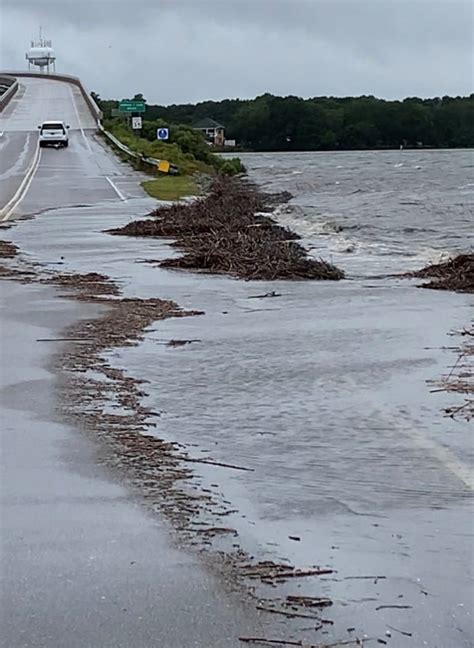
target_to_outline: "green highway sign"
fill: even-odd
[[[119,105],[119,111],[126,113],[144,113],[146,109],[145,103],[141,101],[121,101]]]

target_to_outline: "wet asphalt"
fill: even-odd
[[[324,638],[349,639],[355,632],[384,640],[391,647],[467,648],[473,644],[472,610],[473,606],[472,427],[442,417],[441,409],[456,397],[432,393],[426,381],[438,378],[454,360],[442,347],[452,343],[446,332],[466,325],[473,301],[467,296],[420,291],[410,281],[350,279],[340,283],[245,283],[223,278],[162,271],[141,262],[174,254],[161,242],[109,237],[101,231],[146,213],[153,203],[138,190],[138,176],[112,158],[89,132],[79,133],[69,151],[48,151],[21,209],[22,215],[47,210],[38,219],[22,221],[7,235],[34,259],[67,270],[105,272],[120,283],[126,296],[174,298],[181,306],[206,310],[205,317],[165,321],[155,325],[139,348],[114,353],[112,361],[149,381],[147,402],[162,413],[157,433],[215,458],[253,468],[254,473],[239,474],[213,468],[198,475],[205,486],[216,483],[238,513],[228,520],[238,529],[241,546],[258,556],[289,560],[299,565],[318,563],[338,570],[336,576],[307,586],[312,595],[328,595],[336,601],[328,616],[335,622]],[[200,342],[172,351],[161,344],[170,339],[196,339]],[[143,514],[123,495],[121,502],[131,516]],[[278,299],[248,299],[272,290],[282,294]],[[120,199],[106,177],[122,188],[125,200]],[[68,462],[69,471],[77,471],[78,454]],[[104,480],[104,488],[120,488]],[[48,190],[53,179],[58,191]],[[69,544],[63,547],[66,563]],[[92,458],[87,470],[95,471]]]
[[[53,288],[2,281],[0,288],[0,384],[1,456],[0,645],[5,648],[132,648],[175,648],[239,646],[238,636],[257,632],[260,624],[257,614],[222,579],[218,580],[194,558],[171,544],[171,531],[155,515],[152,519],[121,485],[101,468],[101,450],[91,441],[58,420],[54,371],[50,364],[61,343],[56,340],[67,325],[93,313],[87,306],[59,298]],[[142,194],[137,181],[139,177],[115,160],[88,132],[72,131],[69,150],[45,150],[37,173],[21,208],[23,214],[76,203],[123,203],[106,177],[114,176],[129,197]],[[62,99],[71,112],[60,114],[65,120],[75,117],[67,85],[34,80],[20,94],[34,93],[36,107],[25,124],[24,102],[9,108],[10,131],[3,135],[10,166],[1,167],[9,183],[2,185],[2,204],[15,192],[22,174],[13,173],[34,150],[24,145],[34,137],[33,124],[39,113],[50,114],[46,104]],[[79,115],[86,109],[75,96]],[[69,241],[78,252],[82,241]],[[38,240],[46,240],[44,233],[36,230]],[[88,118],[74,125],[90,125]],[[19,127],[32,129],[20,133]]]
[[[187,554],[172,547],[169,540],[169,531],[162,522],[146,515],[138,503],[131,501],[127,491],[99,469],[100,451],[77,431],[58,422],[55,412],[55,376],[49,367],[52,351],[57,352],[62,329],[79,318],[94,314],[92,309],[58,297],[55,291],[43,286],[2,282],[0,297],[2,370],[0,375],[1,435],[2,460],[1,471],[1,646],[6,648],[41,647],[101,648],[165,646],[171,648],[236,646],[238,636],[256,628],[255,615]]]

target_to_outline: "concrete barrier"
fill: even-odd
[[[6,86],[7,86],[7,90],[0,95],[0,112],[2,112],[9,103],[18,90],[18,84],[17,80],[14,76],[6,75],[1,74],[0,77],[0,84]]]
[[[132,150],[125,145],[115,136],[104,128],[100,122],[98,127],[104,136],[112,145],[131,158],[137,160],[141,163],[148,165],[155,172],[159,170],[159,166],[161,162],[166,162],[166,161],[142,155]],[[180,173],[178,168],[174,163],[169,163],[169,173],[172,175]]]
[[[102,113],[89,92],[78,77],[64,74],[50,74],[25,71],[9,71],[3,74],[3,76],[16,79],[24,77],[33,78],[41,78],[66,82],[74,85],[79,88],[84,99],[91,113],[98,122],[102,119]]]
[[[159,160],[141,155],[134,151],[129,148],[125,145],[117,138],[111,133],[104,128],[100,122],[98,126],[99,129],[107,140],[112,143],[112,145],[131,158],[138,160],[142,163],[146,164],[156,169],[161,161]]]

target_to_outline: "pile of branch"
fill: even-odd
[[[18,252],[18,248],[12,243],[4,240],[0,240],[0,258],[12,258],[16,256]]]
[[[465,338],[463,343],[457,348],[458,356],[456,361],[448,374],[442,377],[436,384],[437,388],[433,390],[437,392],[441,391],[449,393],[456,393],[464,395],[464,401],[460,405],[448,407],[444,410],[447,415],[453,419],[462,418],[469,420],[474,419],[474,327],[472,326],[454,334],[463,336]]]
[[[428,283],[422,284],[421,287],[442,290],[449,290],[459,292],[474,293],[474,254],[460,254],[455,258],[443,263],[430,265],[416,272],[412,273],[412,277],[427,278],[432,279]]]
[[[272,561],[262,561],[253,565],[243,566],[244,569],[243,576],[253,579],[259,579],[263,582],[272,583],[275,581],[282,583],[291,578],[298,578],[310,576],[318,576],[332,574],[333,570],[325,568],[315,567],[304,569],[297,569],[292,565],[281,563],[276,563]]]
[[[343,279],[344,273],[330,263],[309,258],[305,249],[295,241],[300,237],[288,229],[280,226],[266,214],[279,202],[290,199],[290,194],[267,195],[261,192],[253,185],[240,179],[220,177],[214,180],[209,193],[205,198],[186,204],[175,204],[169,207],[159,208],[151,214],[152,218],[133,222],[121,228],[109,230],[110,234],[145,237],[174,238],[176,246],[184,251],[184,256],[163,261],[160,266],[228,274],[239,278],[268,280],[281,279]]]
[[[119,295],[120,292],[118,286],[106,276],[102,274],[93,272],[82,274],[58,274],[51,278],[43,280],[46,283],[51,283],[62,286],[67,288],[74,289],[81,291],[86,291],[86,295],[92,294],[97,295]]]

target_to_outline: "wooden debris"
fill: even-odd
[[[399,605],[395,604],[391,605],[389,604],[387,605],[382,605],[375,607],[376,611],[378,611],[384,609],[412,609],[412,605]]]
[[[182,461],[193,463],[199,463],[213,465],[221,467],[224,467],[237,470],[245,471],[254,472],[254,469],[250,468],[222,462],[212,460],[208,459],[199,458],[181,457]]]
[[[252,295],[247,298],[249,299],[260,299],[267,298],[282,297],[281,293],[277,293],[276,291],[272,291],[261,295]]]
[[[296,604],[305,607],[327,607],[333,604],[331,600],[325,597],[311,597],[307,596],[287,595],[286,601],[290,604]]]
[[[42,280],[45,283],[51,283],[73,289],[82,291],[86,291],[94,295],[120,295],[119,287],[107,276],[96,272],[82,274],[57,274],[50,278]]]
[[[334,573],[333,569],[321,569],[317,569],[299,570],[284,572],[277,574],[276,577],[285,579],[290,578],[294,578],[311,576],[315,576],[326,575]]]
[[[461,405],[451,406],[444,409],[445,414],[454,419],[461,417],[468,421],[474,418],[474,343],[472,338],[474,337],[474,325],[461,331],[454,332],[453,335],[459,335],[465,338],[458,347],[448,347],[458,352],[458,356],[448,374],[433,383],[438,388],[431,390],[432,393],[439,392],[455,393],[465,395],[464,401]]]
[[[285,616],[289,618],[299,618],[314,619],[319,620],[319,617],[315,615],[301,613],[296,611],[291,611],[278,608],[269,607],[259,604],[256,607],[258,610],[281,615]]]
[[[252,566],[250,570],[243,573],[243,575],[252,578],[258,578],[270,581],[277,579],[285,580],[291,578],[325,575],[334,573],[332,569],[313,568],[303,570],[297,569],[291,565],[280,563],[275,563],[272,561],[263,561]]]
[[[392,626],[387,624],[387,627],[396,632],[405,636],[412,637],[412,633],[398,629]]]
[[[193,529],[193,533],[200,533],[214,535],[231,534],[237,536],[238,534],[236,530],[232,528],[222,527],[207,527],[203,529]]]
[[[201,340],[199,339],[181,340],[171,339],[168,343],[167,341],[167,346],[172,347],[176,347],[183,346],[194,343],[201,342]]]
[[[18,253],[18,247],[12,243],[4,240],[0,240],[0,258],[11,258],[15,257]]]
[[[297,641],[268,639],[255,637],[239,637],[239,641],[246,643],[275,646],[292,646],[301,647],[305,648],[305,646],[309,648],[318,648],[306,645],[308,644],[303,644],[302,641]]]
[[[446,262],[430,265],[418,271],[408,274],[408,276],[432,279],[427,283],[421,285],[422,288],[426,288],[440,290],[447,290],[461,292],[474,293],[474,253],[469,254],[461,254],[454,258]]]
[[[357,639],[359,638],[338,641],[328,644],[309,644],[306,642],[301,640],[297,641],[288,640],[272,639],[253,637],[239,637],[239,641],[250,644],[265,646],[295,646],[301,648],[336,648],[340,646],[363,646],[365,642],[372,641],[374,639]]]
[[[272,199],[249,183],[235,178],[218,177],[213,182],[209,193],[205,198],[185,204],[174,204],[169,207],[159,208],[151,214],[152,218],[132,222],[123,227],[109,230],[109,234],[145,237],[174,238],[176,246],[184,251],[184,256],[159,262],[161,267],[197,270],[212,273],[222,273],[245,279],[264,280],[286,279],[337,280],[344,278],[344,272],[327,262],[310,258],[304,248],[294,241],[299,237],[286,228],[280,226],[263,212],[272,211]]]

